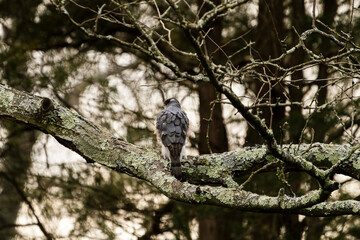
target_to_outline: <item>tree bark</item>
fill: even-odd
[[[258,6],[259,6],[257,30],[258,34],[258,38],[255,45],[256,51],[253,57],[262,61],[266,61],[270,58],[275,58],[281,55],[282,51],[281,41],[284,36],[284,28],[283,23],[284,15],[283,0],[266,1],[260,0]],[[283,102],[286,100],[283,94],[284,90],[281,83],[275,83],[265,78],[264,81],[268,81],[268,83],[263,82],[258,79],[253,79],[250,88],[258,97],[257,101],[261,103],[268,102],[274,103]],[[266,125],[272,129],[277,140],[281,138],[280,126],[283,122],[285,115],[285,111],[283,107],[275,107],[270,109],[269,107],[264,107],[260,109],[259,116],[266,121]],[[252,146],[263,143],[263,140],[257,131],[248,123],[248,127],[245,146]],[[262,66],[257,69],[261,74],[265,71],[267,75],[275,77],[279,75],[278,69],[269,67]]]
[[[7,179],[1,177],[0,186],[1,191],[0,196],[0,219],[0,233],[1,239],[14,239],[17,230],[13,227],[16,222],[17,216],[22,202],[22,198],[18,194],[14,186],[16,183],[18,188],[23,189],[25,185],[27,177],[26,174],[31,165],[31,155],[32,147],[36,140],[36,134],[34,130],[24,125],[20,125],[12,122],[2,122],[8,131],[8,136],[7,141],[2,151],[0,158],[2,159],[0,171],[7,176]],[[11,182],[7,180],[11,178]]]
[[[325,138],[328,133],[328,131],[334,123],[323,117],[329,113],[329,109],[324,109],[324,110],[315,114],[315,120],[311,127],[315,129],[314,136],[314,141],[319,141],[323,142]],[[328,81],[326,80],[329,76],[329,67],[325,64],[319,64],[319,70],[317,78],[316,84],[318,88],[317,96],[317,101],[319,105],[323,104],[327,101],[328,89]],[[338,6],[336,0],[328,0],[324,2],[323,15],[320,20],[326,24],[327,26],[332,27],[337,12]],[[329,57],[337,51],[332,45],[331,41],[328,39],[322,39],[319,48],[320,52],[325,56],[323,57]],[[317,121],[316,122],[317,118],[326,119],[326,121]]]
[[[198,149],[200,154],[207,154],[211,151],[217,153],[225,152],[228,151],[228,141],[226,129],[223,119],[222,105],[218,102],[214,107],[211,103],[217,99],[217,92],[214,86],[209,83],[202,82],[198,84],[199,103],[200,126],[199,141],[199,147]],[[217,64],[221,63],[222,61],[221,51],[218,49],[222,41],[222,22],[221,18],[217,18],[216,21],[205,29],[205,32],[208,32],[205,38],[206,51],[209,57]],[[199,240],[211,240],[224,239],[225,232],[223,227],[220,227],[224,224],[222,220],[218,219],[212,212],[207,212],[206,216],[198,219],[199,223]],[[198,1],[198,5],[200,6],[204,5],[200,14],[204,13],[212,8],[208,4],[202,1]],[[221,4],[221,0],[216,0],[212,3],[216,5]]]
[[[302,114],[302,106],[295,105],[291,107],[289,115],[289,121],[288,121],[291,131],[288,131],[290,135],[288,142],[291,143],[299,143],[300,138],[305,122],[304,116]],[[291,20],[294,27],[298,32],[302,32],[306,30],[305,20],[307,16],[306,17],[305,10],[305,5],[304,0],[300,0],[298,1],[292,1],[291,8],[292,9]],[[291,86],[289,86],[289,93],[290,101],[295,102],[302,102],[304,93],[303,87],[304,81],[303,71],[299,70],[294,72],[291,76],[292,82]],[[299,50],[294,53],[295,54],[291,57],[289,65],[294,66],[299,64],[303,62],[305,57],[305,53]],[[298,41],[296,33],[292,30],[292,37],[291,41],[292,47],[296,45]]]

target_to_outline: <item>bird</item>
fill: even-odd
[[[186,149],[185,144],[188,130],[189,126],[189,120],[186,113],[182,110],[179,101],[175,98],[170,98],[164,101],[165,108],[159,113],[156,119],[156,128],[162,143],[162,156],[170,161],[171,165],[171,174],[177,179],[181,181],[182,179],[181,164],[181,160],[186,157]]]

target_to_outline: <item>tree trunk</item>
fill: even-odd
[[[200,154],[205,154],[210,153],[209,144],[212,151],[219,153],[228,151],[228,143],[227,134],[222,115],[222,104],[215,104],[211,115],[211,102],[217,99],[217,93],[213,85],[209,83],[201,82],[198,86],[199,102],[200,100],[199,109],[200,120],[199,147],[198,149]],[[224,222],[218,219],[212,212],[206,214],[206,216],[199,218],[199,240],[211,240],[224,239],[225,232],[222,226]],[[217,47],[221,45],[222,37],[221,35],[222,31],[222,26],[221,19],[218,18],[208,29],[212,27],[205,40],[206,50],[210,58],[212,58],[215,63],[220,63],[222,58],[221,53]],[[201,14],[211,8],[206,4],[205,4]],[[216,5],[221,4],[221,0],[216,0],[212,3]],[[203,5],[202,1],[198,1],[199,6]],[[209,139],[207,139],[207,133],[209,130]],[[209,126],[208,120],[211,121]],[[211,120],[209,119],[212,114]]]
[[[13,184],[17,184],[19,189],[23,189],[27,178],[27,172],[31,165],[31,155],[32,147],[36,140],[36,134],[34,130],[26,126],[15,124],[17,123],[6,122],[6,128],[8,131],[8,138],[1,154],[1,170],[7,179],[2,178],[0,181],[0,189],[2,189],[0,196],[0,235],[2,240],[13,239],[16,234],[15,226],[13,226],[16,222],[17,217],[22,201]]]
[[[207,214],[207,215],[200,218],[199,219],[199,225],[200,229],[199,234],[199,238],[200,240],[204,239],[210,240],[214,239],[215,240],[223,239],[225,240],[226,239],[224,235],[224,221],[219,221],[222,219],[217,218],[216,214]]]
[[[289,115],[289,127],[292,131],[288,131],[290,136],[289,135],[288,143],[299,143],[300,138],[305,122],[304,116],[302,114],[302,107],[298,105],[292,105]],[[305,24],[306,15],[305,12],[305,5],[304,0],[300,0],[298,1],[292,1],[291,7],[292,11],[291,17],[291,21],[295,29],[299,32],[303,32],[307,27]],[[304,83],[303,78],[304,78],[302,69],[295,72],[291,75],[292,83],[289,87],[288,85],[290,101],[293,102],[302,102],[304,94],[303,85]],[[290,66],[295,66],[302,63],[304,61],[305,55],[304,51],[301,48],[292,55],[292,56],[289,62]],[[294,46],[298,43],[298,38],[295,32],[291,31],[292,34],[291,45]]]
[[[258,26],[257,30],[259,34],[256,43],[256,48],[257,52],[254,57],[266,60],[270,57],[275,58],[282,54],[282,48],[281,41],[284,37],[284,27],[283,23],[284,15],[283,1],[279,0],[271,1],[267,1],[259,0]],[[282,215],[265,216],[259,215],[257,219],[257,225],[262,227],[263,231],[256,231],[252,232],[252,239],[264,239],[275,234],[280,234],[281,225],[285,226],[287,232],[291,230],[295,230],[298,223],[298,216]],[[280,102],[285,102],[284,89],[281,84],[273,83],[265,84],[257,79],[253,79],[252,89],[259,98],[259,102],[269,102],[273,103]],[[281,129],[285,119],[285,107],[279,107],[271,108],[266,107],[260,109],[260,116],[265,119],[267,125],[271,127],[277,140],[282,143],[283,138]],[[249,124],[248,127],[245,145],[251,146],[263,143],[263,139]],[[261,73],[265,70],[269,76],[277,77],[278,69],[265,67],[257,70]],[[286,238],[296,240],[301,238],[301,229],[299,234],[296,230]],[[292,95],[295,99],[302,98],[301,93],[296,95]],[[301,116],[301,108],[299,108],[300,112]]]
[[[263,60],[268,60],[269,57],[275,58],[281,55],[282,51],[281,41],[284,36],[284,28],[283,23],[284,15],[283,0],[268,1],[260,0],[259,3],[258,24],[257,26],[258,38],[255,45],[256,53],[253,53],[254,58],[259,58]],[[285,101],[284,90],[281,84],[268,81],[268,79],[263,79],[269,83],[265,83],[257,79],[253,79],[250,87],[252,90],[258,97],[259,102],[264,103],[269,102],[273,103]],[[275,107],[271,109],[268,107],[264,107],[258,110],[260,110],[259,116],[265,120],[267,125],[272,128],[276,139],[280,139],[281,135],[280,127],[285,116],[285,112],[283,107]],[[248,126],[245,145],[250,146],[263,143],[263,140],[254,128],[249,125]],[[257,70],[261,73],[265,72],[269,75],[275,77],[278,75],[278,69],[267,67],[261,67]]]
[[[211,104],[217,97],[217,92],[212,84],[204,82],[199,82],[198,91],[200,103],[199,106],[200,124],[199,151],[200,154],[205,154],[210,153],[207,141],[208,121],[211,114]],[[213,110],[209,131],[209,140],[212,151],[220,153],[223,152],[228,151],[228,143],[227,134],[222,115],[222,104],[216,104]],[[206,46],[206,51],[211,59],[216,63],[222,63],[222,58],[221,52],[217,47],[221,45],[222,37],[221,35],[222,31],[222,26],[221,19],[218,18],[208,29],[212,28],[207,35],[205,40]],[[213,2],[216,6],[221,3],[221,0],[217,0]],[[206,3],[202,10],[207,11],[209,7]],[[202,2],[198,4],[201,6]]]
[[[328,67],[324,64],[319,64],[319,72],[317,78],[316,85],[318,86],[318,90],[317,99],[318,105],[321,105],[325,103],[327,99],[328,89],[327,85],[328,83],[327,79],[329,75],[328,71]],[[327,114],[326,109],[322,112],[316,113],[314,117],[315,119],[314,123],[311,127],[315,129],[314,142],[324,142],[324,140],[329,128],[329,124],[332,125],[333,123],[327,121],[323,121],[319,119],[327,119],[323,116]],[[324,2],[323,15],[320,20],[328,26],[332,27],[337,12],[338,6],[336,0],[328,0]],[[319,47],[321,52],[323,53],[324,57],[328,57],[334,52],[333,47],[329,39],[325,38],[326,39],[322,39],[322,42]]]
[[[228,143],[227,134],[223,119],[222,112],[222,105],[217,103],[213,109],[213,111],[209,130],[208,129],[208,121],[210,117],[211,111],[211,102],[217,99],[217,93],[214,87],[209,83],[200,83],[198,89],[200,104],[199,108],[200,118],[201,119],[200,124],[199,151],[200,154],[205,154],[210,153],[208,143],[207,135],[207,131],[209,131],[209,141],[212,152],[216,152],[219,153],[228,151]]]

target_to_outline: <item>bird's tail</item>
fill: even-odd
[[[182,145],[180,144],[171,144],[169,147],[170,156],[171,160],[171,172],[173,176],[179,180],[183,179],[182,178],[181,164],[180,159],[180,155],[182,147]]]

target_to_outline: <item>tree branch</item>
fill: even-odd
[[[358,206],[357,200],[349,204],[319,203],[325,200],[327,196],[321,189],[310,191],[304,195],[297,197],[289,197],[280,192],[278,196],[271,196],[261,195],[240,189],[232,177],[233,173],[237,171],[250,171],[255,166],[260,166],[272,161],[276,161],[276,158],[268,154],[265,147],[247,148],[232,152],[193,157],[184,162],[184,171],[191,181],[187,182],[179,182],[170,174],[168,161],[161,158],[157,150],[145,149],[115,138],[105,130],[97,126],[74,111],[62,106],[54,100],[33,95],[13,89],[0,83],[0,118],[5,118],[31,126],[53,136],[62,144],[80,154],[89,162],[95,162],[115,170],[147,181],[154,185],[157,189],[170,198],[188,203],[207,204],[235,208],[248,211],[274,212],[283,213],[289,212],[293,213],[300,212],[307,215],[316,214],[320,207],[327,210],[322,214],[337,214],[343,212],[347,214],[359,214],[354,205]],[[302,153],[304,158],[320,162],[325,162],[331,167],[337,160],[341,159],[349,153],[350,147],[346,145],[319,145],[306,148],[300,146],[298,155]],[[340,167],[341,171],[349,172],[359,178],[360,160],[359,151],[355,151],[351,156],[346,166]],[[201,185],[210,179],[226,186],[217,186]],[[288,151],[296,149],[293,145]],[[207,176],[206,181],[201,178]],[[337,153],[331,156],[331,152]]]

